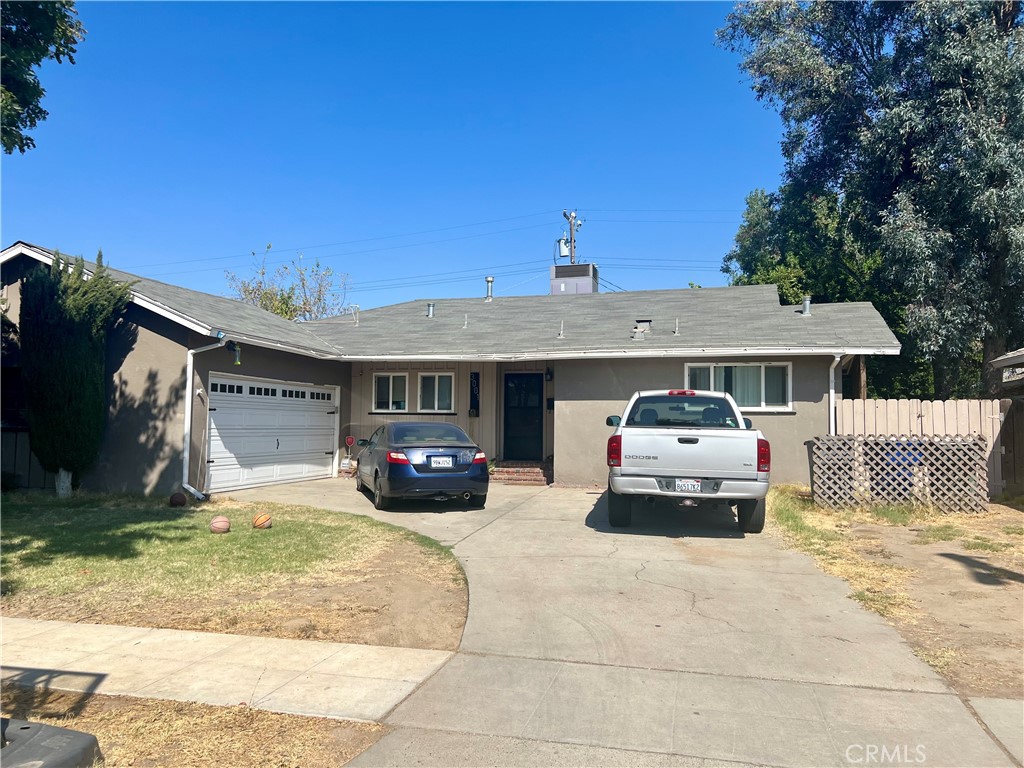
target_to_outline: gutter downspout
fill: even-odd
[[[207,496],[189,484],[190,452],[191,433],[193,409],[193,401],[198,393],[193,392],[194,368],[194,355],[203,352],[224,346],[227,341],[222,332],[218,330],[218,341],[212,344],[188,350],[187,354],[186,375],[185,379],[187,384],[184,423],[184,437],[182,459],[182,488],[201,501],[205,500]]]
[[[828,401],[829,415],[829,429],[828,434],[833,436],[836,432],[836,416],[835,412],[836,402],[835,379],[835,370],[841,359],[841,356],[837,354],[830,366],[829,371],[829,397]]]

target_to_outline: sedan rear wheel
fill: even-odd
[[[470,498],[468,503],[470,507],[475,508],[482,508],[486,505],[487,494],[482,494],[480,495],[472,495]]]
[[[384,494],[380,477],[379,476],[375,478],[374,489],[374,507],[378,510],[387,510],[392,500]]]

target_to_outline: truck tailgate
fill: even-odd
[[[690,476],[757,480],[757,433],[749,430],[702,428],[698,429],[645,427],[627,427],[622,429],[622,455],[621,474],[626,475],[649,475]]]

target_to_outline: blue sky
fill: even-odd
[[[755,101],[733,55],[715,46],[714,35],[732,6],[725,3],[83,3],[77,8],[88,33],[74,66],[47,64],[41,72],[50,117],[33,133],[38,147],[23,155],[2,155],[2,244],[20,239],[92,258],[100,247],[111,267],[213,293],[229,295],[225,269],[247,276],[269,243],[268,265],[316,259],[351,278],[347,300],[364,308],[414,299],[484,295],[484,275],[494,274],[496,296],[546,293],[554,242],[565,230],[562,209],[577,209],[585,222],[578,235],[578,258],[598,264],[607,291],[723,285],[720,263],[733,241],[749,190],[777,187],[782,167],[779,117]]]

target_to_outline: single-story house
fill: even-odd
[[[605,484],[606,416],[619,413],[634,390],[645,388],[713,388],[729,391],[773,446],[773,481],[808,483],[807,440],[834,429],[834,402],[842,394],[841,372],[856,368],[864,355],[899,354],[900,344],[870,303],[781,306],[775,285],[598,293],[597,268],[589,264],[551,267],[551,294],[492,298],[490,280],[480,298],[417,300],[305,323],[291,322],[238,301],[111,270],[115,279],[134,280],[131,305],[109,343],[110,411],[100,460],[82,481],[86,488],[164,493],[182,488],[202,493],[336,475],[349,438],[366,437],[387,420],[440,420],[458,423],[491,457],[505,461],[552,462],[554,482],[569,486]],[[52,262],[52,251],[19,241],[1,252],[3,294],[17,323],[20,279],[33,267]]]

